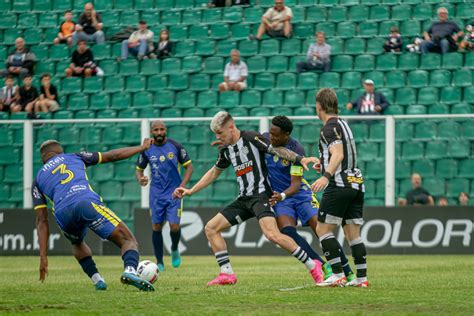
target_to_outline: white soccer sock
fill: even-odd
[[[137,274],[136,270],[135,268],[131,266],[127,266],[125,269],[125,271],[126,273]]]
[[[221,273],[230,274],[234,274],[233,270],[231,266],[230,262],[225,264],[221,266],[220,265]]]
[[[95,273],[91,278],[92,281],[94,285],[98,283],[100,281],[105,281],[102,276],[98,273]]]
[[[315,264],[313,261],[301,247],[299,247],[294,251],[293,250],[292,255],[300,261],[306,266],[308,270],[312,270],[315,266]]]

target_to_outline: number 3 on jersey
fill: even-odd
[[[66,174],[67,174],[67,177],[59,182],[63,185],[71,181],[74,177],[74,173],[70,170],[68,170],[66,164],[62,164],[58,166],[52,171],[52,174],[54,174],[58,172],[59,171],[61,175]]]

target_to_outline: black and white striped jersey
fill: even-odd
[[[262,137],[259,133],[252,131],[241,131],[241,136],[235,145],[228,145],[221,148],[216,162],[215,167],[222,170],[232,165],[234,169],[240,189],[239,196],[243,197],[259,195],[264,193],[270,196],[272,192],[268,178],[268,171],[265,160],[265,154],[270,150],[271,146],[268,140]]]
[[[354,138],[351,130],[346,121],[338,117],[331,117],[321,129],[320,136],[319,147],[322,173],[324,173],[329,164],[331,157],[330,148],[337,144],[342,144],[343,148],[344,157],[340,165],[333,176],[330,179],[328,186],[352,188],[358,190],[365,191],[364,181],[361,170],[357,166],[357,153]]]

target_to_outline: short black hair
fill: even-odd
[[[72,13],[72,10],[66,10],[64,13],[64,15],[68,13]]]
[[[41,155],[42,155],[51,151],[52,148],[57,147],[61,147],[62,149],[61,143],[56,140],[46,140],[48,141],[44,141],[40,146],[40,151]]]
[[[24,75],[22,79],[28,78],[32,78],[33,76],[32,75],[28,73],[29,74]]]
[[[13,79],[15,78],[11,75],[7,75],[5,78],[5,80],[10,79],[14,80]]]
[[[139,24],[147,24],[147,22],[143,20],[141,20],[140,19]]]
[[[40,80],[41,80],[46,77],[52,78],[51,74],[47,73],[45,73],[41,75]]]
[[[291,134],[291,133],[293,129],[293,124],[291,120],[288,117],[279,115],[281,116],[276,116],[272,119],[272,123],[273,125],[278,127],[283,131],[289,134]]]

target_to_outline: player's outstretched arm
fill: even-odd
[[[150,138],[146,138],[141,146],[129,147],[122,148],[116,149],[103,153],[102,154],[102,163],[112,162],[121,160],[126,159],[144,151],[148,149],[152,145],[154,141]]]
[[[283,147],[274,147],[270,146],[269,149],[269,153],[277,156],[283,159],[290,160],[288,161],[300,163],[307,172],[309,170],[308,165],[311,163],[315,164],[319,163],[319,159],[315,157],[304,157],[287,148]]]
[[[203,176],[191,189],[187,189],[183,187],[179,187],[174,191],[173,196],[175,198],[182,198],[187,195],[190,196],[195,193],[196,193],[205,188],[218,178],[222,172],[223,171],[219,169],[214,166],[206,172]]]
[[[336,144],[331,146],[329,150],[331,154],[331,158],[323,176],[321,177],[312,184],[312,191],[317,192],[321,191],[326,188],[329,182],[329,178],[333,176],[340,165],[344,158],[343,144]]]
[[[43,283],[48,273],[48,262],[47,255],[49,232],[49,228],[47,212],[47,207],[42,207],[37,209],[36,210],[36,227],[38,236],[40,259],[40,264],[39,271],[40,275],[39,280]]]

